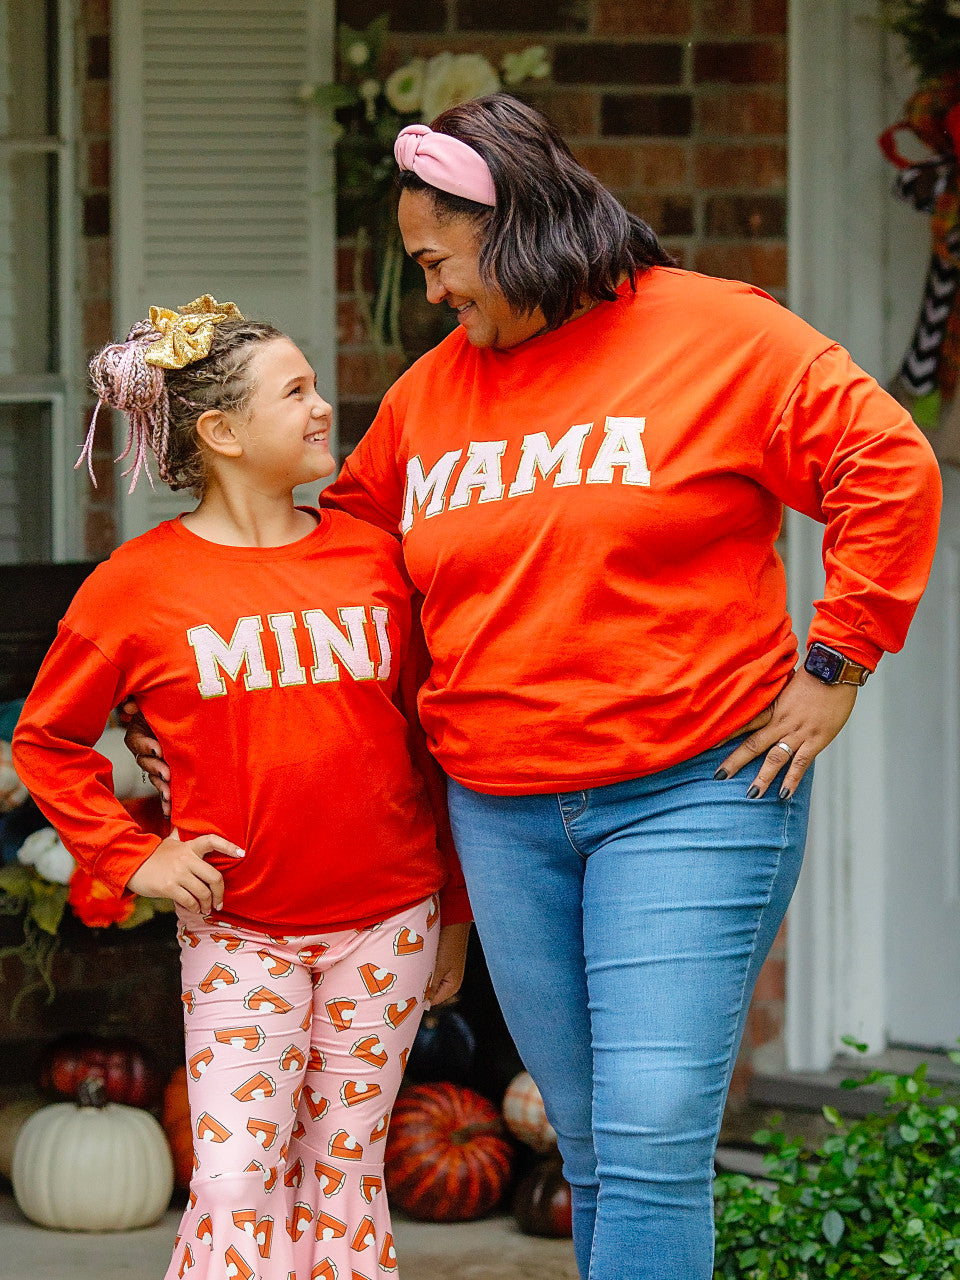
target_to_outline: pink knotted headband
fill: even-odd
[[[495,186],[488,165],[481,155],[467,144],[449,135],[432,131],[427,125],[413,124],[402,129],[395,142],[394,153],[400,169],[411,171],[431,186],[448,193],[489,206],[496,206]]]

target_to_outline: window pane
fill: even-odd
[[[51,554],[50,448],[51,430],[49,406],[41,404],[0,404],[0,564],[50,560]]]
[[[52,207],[54,197],[53,158],[45,153],[15,152],[0,160],[0,224],[6,223],[0,249],[0,375],[34,375],[53,371],[51,275],[53,242]]]
[[[8,91],[6,116],[1,131],[19,138],[36,139],[56,133],[52,96],[50,89],[53,80],[51,58],[54,48],[54,34],[48,13],[48,5],[41,0],[0,0],[0,28],[6,28],[5,48]]]

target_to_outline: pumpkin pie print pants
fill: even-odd
[[[179,911],[188,1088],[195,1155],[189,1197],[166,1280],[379,1280],[398,1271],[383,1181],[383,1155],[390,1112],[420,1018],[435,959],[439,928],[439,904],[434,897],[371,927],[279,938]]]
[[[729,743],[653,775],[580,791],[522,796],[478,794],[450,781],[448,796],[452,827],[488,967],[506,1020],[524,1062],[540,1088],[573,1192],[575,1250],[582,1280],[711,1280],[713,1273],[713,1160],[723,1108],[754,984],[783,918],[802,862],[813,769],[787,801],[778,800],[778,782],[761,798],[746,799],[751,773],[718,782],[713,775],[734,744]]]

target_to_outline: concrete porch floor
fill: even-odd
[[[0,1195],[0,1280],[162,1280],[171,1252],[181,1210],[169,1211],[157,1225],[137,1232],[93,1234],[50,1231],[32,1225],[23,1217],[10,1194]],[[393,1219],[402,1280],[578,1280],[570,1242],[538,1239],[520,1233],[511,1217],[502,1216],[471,1223],[451,1225],[418,1224],[397,1218]]]

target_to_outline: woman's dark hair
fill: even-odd
[[[494,208],[438,190],[408,170],[399,173],[399,190],[428,191],[438,218],[459,217],[475,222],[480,238],[479,270],[483,281],[498,288],[515,311],[526,315],[539,307],[551,329],[558,327],[584,303],[615,299],[618,283],[627,275],[632,283],[650,265],[675,265],[647,224],[626,210],[575,158],[557,131],[541,113],[506,93],[497,93],[447,110],[434,120],[430,128],[463,141],[485,158],[493,179],[498,204]]]

